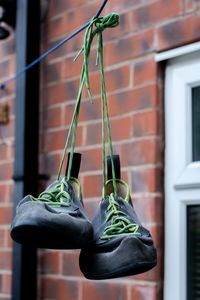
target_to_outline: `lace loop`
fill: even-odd
[[[111,223],[105,229],[103,235],[101,239],[108,240],[114,237],[121,235],[130,233],[134,234],[138,234],[139,225],[133,223],[127,218],[125,213],[124,212],[120,210],[120,204],[116,201],[113,192],[109,197],[108,202],[109,200],[109,206],[108,204],[107,212],[109,212],[108,216],[107,214],[106,222],[110,221]]]
[[[102,85],[104,81],[103,66],[103,58],[102,31],[109,27],[112,28],[119,24],[119,15],[112,13],[103,17],[93,18],[85,33],[84,39],[82,47],[76,56],[74,60],[76,60],[82,53],[84,58],[82,67],[80,83],[77,99],[72,119],[68,133],[61,160],[58,172],[57,179],[61,178],[60,177],[63,165],[65,159],[70,138],[72,134],[70,157],[67,176],[67,180],[71,179],[70,178],[72,163],[73,155],[75,147],[76,138],[76,134],[78,123],[80,107],[83,89],[85,84],[87,90],[90,101],[93,102],[92,95],[90,87],[89,74],[89,65],[91,48],[93,40],[96,35],[98,36],[98,46],[97,61],[100,60],[100,65],[101,89],[105,99],[105,82],[103,87]],[[93,27],[96,26],[96,28]]]

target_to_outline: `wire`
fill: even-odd
[[[35,60],[17,72],[10,78],[4,82],[0,84],[0,89],[5,89],[8,84],[12,81],[15,80],[30,69],[31,68],[45,58],[51,54],[66,43],[77,35],[89,26],[92,21],[90,21],[88,22],[76,30],[69,36],[64,39],[54,46],[48,50],[40,56]],[[95,16],[94,16],[92,20],[99,17],[99,16],[103,10],[108,1],[109,0],[104,0],[101,5]]]

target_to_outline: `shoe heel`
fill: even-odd
[[[75,153],[77,152],[73,153],[72,167],[71,170],[71,177],[78,179],[79,172],[81,163],[81,155],[82,157],[81,153]],[[65,174],[67,177],[67,173],[69,164],[70,156],[72,154],[68,153],[68,158],[66,170]]]
[[[116,179],[121,179],[121,173],[120,160],[120,156],[118,155],[113,155],[113,159],[115,172]],[[111,156],[107,156],[107,179],[109,180],[113,178],[112,173],[112,167]]]

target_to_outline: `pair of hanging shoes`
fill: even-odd
[[[107,279],[138,274],[149,270],[156,265],[156,251],[149,231],[142,226],[136,214],[131,201],[129,188],[127,184],[121,180],[120,169],[120,163],[118,155],[113,156],[118,194],[114,195],[113,188],[112,169],[110,157],[107,160],[107,168],[108,180],[106,183],[106,195],[102,200],[99,206],[92,222],[90,222],[84,211],[80,184],[77,178],[80,166],[81,157],[79,153],[74,153],[72,164],[72,176],[68,182],[65,178],[56,181],[52,184],[42,193],[36,198],[29,195],[20,201],[17,207],[16,214],[11,227],[11,237],[18,243],[33,245],[39,248],[62,249],[82,249],[80,255],[80,268],[85,277],[89,279]]]

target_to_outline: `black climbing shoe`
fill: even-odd
[[[87,279],[107,279],[133,275],[145,272],[156,266],[157,260],[156,250],[154,247],[152,238],[148,230],[143,227],[138,218],[132,204],[128,185],[120,179],[116,180],[118,194],[114,197],[113,186],[113,179],[107,181],[106,186],[106,197],[102,199],[95,216],[92,222],[94,231],[94,238],[93,242],[81,251],[80,258],[80,268]],[[118,163],[117,155],[114,159],[116,174],[120,174]],[[110,168],[109,159],[107,160],[108,168]],[[109,169],[108,174],[111,174]]]
[[[20,201],[17,207],[15,217],[11,227],[11,236],[17,243],[33,245],[39,248],[62,249],[76,249],[84,247],[92,238],[93,234],[92,226],[85,213],[83,207],[80,184],[77,178],[71,178],[68,182],[65,177],[54,182],[43,192],[42,192],[37,199],[29,195]],[[71,173],[78,176],[79,165],[75,159],[78,155],[78,153],[74,153]]]

